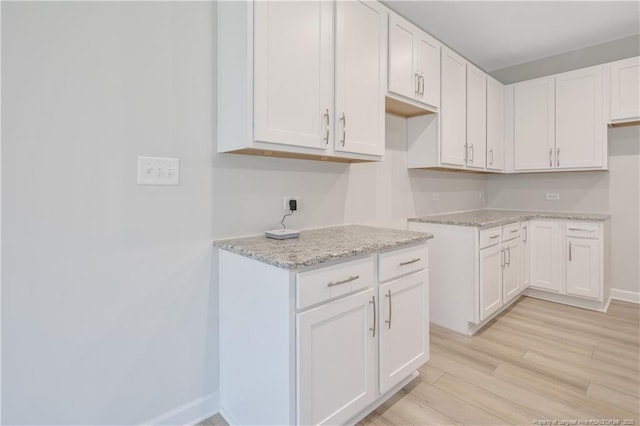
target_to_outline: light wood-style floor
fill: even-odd
[[[421,375],[362,421],[359,425],[431,425],[466,424],[470,425],[539,424],[536,420],[620,420],[620,424],[640,424],[640,305],[613,301],[606,314],[553,303],[527,297],[523,297],[474,336],[467,337],[431,324],[431,360],[419,370]]]
[[[431,360],[419,370],[421,375],[363,420],[359,425],[493,425],[516,424],[528,425],[545,424],[544,420],[589,421],[599,420],[603,424],[602,420],[619,420],[621,424],[640,424],[640,305],[613,301],[606,314],[525,297],[491,322],[473,337],[464,336],[431,324]],[[208,426],[226,425],[221,416],[217,415],[200,424]]]

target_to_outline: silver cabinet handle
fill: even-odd
[[[556,159],[556,166],[558,167],[560,166],[559,162],[560,148],[557,148]]]
[[[490,157],[491,159],[489,163],[490,165],[494,165],[493,164],[494,159],[493,161],[494,158],[493,149],[492,147],[489,151],[489,152],[491,155]]]
[[[475,153],[473,144],[471,144],[470,147],[471,151],[471,155],[470,162],[473,163],[474,161]]]
[[[420,77],[419,73],[416,72],[415,75],[415,96],[418,97],[420,92]]]
[[[552,167],[553,167],[553,162],[552,158],[553,154],[553,150],[551,147],[549,150],[549,166]]]
[[[510,252],[510,247],[511,246],[507,247],[508,257],[507,266],[510,267],[510,261],[511,257]]]
[[[523,232],[524,230],[523,237],[523,242],[526,243],[527,241],[528,232],[527,231],[527,227],[525,227],[527,226],[523,227]]]
[[[391,327],[392,313],[392,305],[391,294],[391,290],[388,290],[387,294],[384,296],[387,297],[389,300],[389,319],[384,322],[388,324],[388,329],[392,328]]]
[[[494,239],[500,237],[499,233],[498,235],[491,236],[490,239]]]
[[[341,140],[342,146],[345,146],[346,138],[346,117],[344,113],[345,112],[343,112],[340,117],[340,121],[341,120],[343,125],[342,128],[342,138]]]
[[[356,280],[360,278],[359,275],[355,275],[357,276],[350,276],[349,278],[339,281],[334,282],[330,282],[326,285],[329,287],[335,286],[351,282]]]
[[[376,316],[376,309],[375,296],[376,295],[372,296],[372,301],[368,302],[371,304],[372,304],[373,312],[373,327],[368,329],[370,330],[368,331],[372,331],[372,337],[375,337],[376,333],[376,325],[377,321]]]
[[[420,75],[420,81],[421,83],[420,87],[420,92],[419,96],[422,98],[424,97],[425,83],[424,76],[422,72]]]
[[[399,263],[399,266],[403,266],[415,263],[421,260],[421,258],[415,258],[409,261]]]
[[[591,232],[595,232],[595,229],[591,229],[575,228],[568,228],[568,230],[573,231]]]
[[[515,233],[519,231],[518,229],[514,229],[516,230],[511,230],[510,233]]]
[[[330,118],[329,111],[327,108],[324,113],[325,123],[326,127],[325,128],[325,144],[327,145],[329,144],[330,128]]]
[[[572,261],[572,244],[570,241],[569,246],[569,261]]]

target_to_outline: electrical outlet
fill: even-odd
[[[546,199],[549,200],[559,200],[560,198],[560,194],[558,193],[546,193]]]
[[[284,211],[288,212],[290,211],[289,206],[289,200],[295,200],[297,204],[297,210],[295,211],[299,211],[301,208],[301,197],[297,196],[285,196],[283,200],[283,207]]]
[[[179,185],[179,158],[169,158],[138,156],[138,185]]]
[[[435,193],[432,193],[432,200],[435,201],[440,201],[440,195],[441,194],[433,192]]]

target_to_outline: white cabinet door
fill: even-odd
[[[625,60],[611,63],[611,121],[622,120],[640,119],[640,57],[636,57]]]
[[[499,82],[491,77],[487,76],[487,135],[486,139],[487,147],[487,151],[486,168],[492,170],[504,170],[504,164],[504,86]]]
[[[487,318],[502,306],[502,273],[505,263],[504,252],[500,244],[480,250],[480,319],[483,320]]]
[[[416,42],[417,72],[419,76],[418,100],[424,103],[437,107],[440,105],[440,43],[425,33],[421,31],[417,34]]]
[[[377,2],[350,1],[352,2],[336,2],[336,34],[335,92],[336,114],[334,118],[336,125],[336,151],[343,151],[361,154],[384,155],[384,144],[385,106],[384,99],[386,91],[386,55],[387,21],[386,8]]]
[[[535,220],[530,222],[530,256],[531,262],[530,267],[531,281],[530,286],[551,291],[558,292],[562,292],[562,264],[560,230],[559,223],[554,221],[539,221]]]
[[[504,304],[508,302],[520,293],[520,282],[521,246],[520,239],[519,238],[503,243],[503,247],[505,258],[505,266],[503,272],[503,281],[502,288],[503,292],[502,296]]]
[[[486,74],[479,69],[467,63],[467,93],[466,97],[467,111],[467,127],[466,132],[467,148],[468,152],[466,165],[470,168],[484,169],[486,166],[486,155],[487,107]]]
[[[440,112],[441,134],[441,163],[452,165],[464,166],[466,162],[466,61],[460,56],[443,46],[441,50],[441,108]]]
[[[332,72],[333,68],[333,6],[331,2],[319,1],[302,2],[255,2],[254,7],[254,139],[258,141],[314,148],[325,150],[329,144],[326,135],[326,112],[332,113],[333,97]]]
[[[429,330],[428,271],[423,271],[402,278],[379,287],[380,310],[379,314],[380,340],[380,392],[384,393],[404,379],[428,360],[429,356]]]
[[[566,290],[567,294],[587,297],[599,299],[602,297],[602,291],[600,267],[601,263],[600,248],[600,241],[597,239],[567,238],[566,253]]]
[[[605,143],[606,127],[603,111],[603,68],[599,66],[561,74],[555,80],[556,112],[556,142],[555,167],[564,168],[599,167],[603,166],[603,143]]]
[[[388,91],[413,99],[417,98],[418,92],[418,83],[417,64],[415,63],[414,50],[415,41],[417,36],[417,28],[404,19],[394,13],[389,13],[389,64]]]
[[[377,363],[376,354],[376,346],[377,338],[373,337],[375,300],[375,289],[371,289],[321,306],[297,315],[297,330],[298,344],[297,348],[298,388],[298,424],[343,424],[373,401],[376,395],[375,376]]]
[[[533,80],[515,85],[514,135],[514,170],[550,169],[555,165],[555,114],[554,91],[554,77]]]
[[[530,284],[530,245],[529,241],[530,223],[528,222],[523,222],[521,225],[521,246],[520,251],[521,255],[520,266],[520,286],[521,290],[526,289]]]

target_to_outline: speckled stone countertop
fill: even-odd
[[[606,214],[592,213],[559,212],[545,211],[493,210],[488,209],[484,210],[477,210],[454,213],[449,213],[433,215],[408,219],[409,222],[414,222],[444,224],[467,226],[472,226],[482,228],[488,228],[519,221],[524,221],[532,219],[559,219],[570,220],[603,221],[609,219],[610,215]]]
[[[284,269],[297,269],[323,263],[329,261],[398,247],[431,239],[433,235],[427,233],[354,225],[324,228],[302,231],[298,238],[283,240],[268,239],[264,235],[235,239],[219,240],[214,242],[214,246],[247,257]]]

